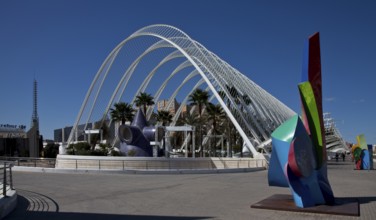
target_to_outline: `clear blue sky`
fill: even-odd
[[[137,30],[147,25],[163,23],[175,26],[182,30],[279,99],[295,111],[300,113],[300,107],[297,86],[301,78],[303,46],[304,40],[315,31],[320,31],[322,59],[324,110],[331,113],[346,141],[355,142],[355,136],[364,133],[368,143],[376,144],[376,90],[376,1],[370,0],[357,1],[333,0],[250,1],[152,0],[148,1],[94,0],[0,0],[0,124],[25,124],[29,129],[32,113],[32,84],[35,75],[39,85],[38,110],[40,121],[40,129],[45,138],[53,139],[53,130],[73,124],[90,83],[101,64],[110,51],[121,41]]]

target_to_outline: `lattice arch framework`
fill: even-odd
[[[153,96],[156,103],[163,98],[169,100],[166,110],[174,101],[177,96],[181,97],[182,103],[173,119],[172,126],[176,123],[179,115],[190,94],[197,88],[201,88],[209,92],[211,100],[219,103],[243,139],[244,143],[253,155],[257,155],[257,148],[270,141],[270,133],[283,122],[296,113],[230,65],[179,29],[168,25],[151,25],[138,30],[115,47],[102,64],[95,76],[85,97],[74,125],[68,139],[68,146],[82,130],[78,129],[80,124],[84,124],[84,131],[88,124],[100,118],[104,120],[108,119],[109,111],[113,104],[124,100],[128,95],[129,103],[133,103],[137,95],[141,92],[148,92]],[[150,106],[147,112],[147,118],[151,116],[155,106]]]

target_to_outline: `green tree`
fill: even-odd
[[[232,145],[232,135],[231,135],[233,127],[234,127],[229,117],[226,117],[226,121],[227,127],[226,125],[227,140],[229,148],[229,154],[228,156],[232,157],[232,150],[233,152]],[[228,109],[230,110],[231,109],[231,105],[230,101],[226,95],[227,94],[223,91],[219,91],[218,93],[222,99],[226,104]]]
[[[68,148],[67,149],[67,154],[72,155],[90,155],[91,153],[91,145],[86,142],[81,142],[74,144],[70,144]]]
[[[200,152],[201,156],[203,156],[202,141],[202,108],[208,104],[209,97],[209,93],[208,92],[201,89],[196,89],[189,97],[189,102],[193,105],[197,106],[198,108],[200,121],[199,124],[200,139],[199,144],[200,142],[199,148],[200,146]]]
[[[178,121],[178,124],[181,125],[186,125],[197,126],[199,123],[199,119],[197,114],[193,112],[191,115],[190,111],[183,115],[185,116],[180,117]]]
[[[45,158],[56,158],[56,157],[59,152],[59,145],[57,144],[52,143],[48,143],[44,149],[43,148],[43,153]]]
[[[107,144],[99,144],[99,148],[97,149],[92,149],[91,145],[89,143],[85,142],[81,142],[74,144],[70,144],[68,148],[67,149],[67,154],[70,155],[86,155],[103,156],[107,156],[110,148]]]
[[[143,111],[146,118],[146,116],[147,106],[154,105],[154,99],[151,95],[146,93],[142,92],[137,96],[136,95],[135,103],[137,107],[143,107]]]
[[[237,105],[240,103],[240,95],[237,89],[233,86],[229,87],[228,85],[227,88],[227,89]]]
[[[214,149],[216,149],[216,135],[218,134],[218,130],[217,125],[221,123],[226,117],[226,116],[223,109],[220,104],[215,105],[211,103],[209,103],[207,107],[208,121],[211,122],[212,128],[213,128],[214,140]]]
[[[98,156],[107,156],[110,148],[110,146],[106,144],[99,144],[99,148],[91,151],[91,155]]]
[[[110,111],[110,113],[112,120],[117,121],[121,121],[121,124],[125,124],[126,121],[132,121],[132,120],[134,116],[134,110],[130,104],[129,103],[119,102],[120,103],[115,103],[114,106],[116,108],[111,108]]]
[[[233,86],[229,87],[228,85],[227,88],[231,96],[234,100],[236,105],[238,105],[238,107],[241,102],[241,100],[242,98],[245,102],[249,100],[249,104],[251,101],[248,96],[241,96],[237,89]],[[233,131],[234,138],[233,138],[235,146],[238,139],[238,131],[236,129],[232,129]],[[240,157],[243,157],[243,153],[241,149],[240,152]],[[243,110],[243,106],[242,105],[240,111],[242,112],[239,114],[242,114]],[[241,138],[239,142],[242,142],[242,140]],[[235,126],[233,125],[232,125],[233,127]],[[242,145],[242,143],[239,144]]]
[[[162,122],[162,126],[165,126],[172,122],[172,119],[173,117],[169,111],[165,110],[162,110],[157,112],[157,116],[156,117],[158,122]]]
[[[249,97],[248,95],[244,94],[242,97],[243,100],[246,105],[248,105],[252,103],[252,101]]]

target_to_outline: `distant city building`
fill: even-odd
[[[184,105],[182,108],[181,117],[185,117],[187,114],[198,115],[198,107],[193,106],[189,105]],[[193,112],[192,110],[193,108]]]
[[[166,100],[161,100],[157,102],[157,110],[159,111],[163,110],[167,110],[173,115],[175,115],[177,111],[180,106],[180,105],[177,101],[175,98],[174,100],[169,107],[168,109],[168,102],[170,101]]]
[[[31,128],[26,132],[26,125],[20,125],[0,124],[0,155],[7,156],[34,157],[39,157],[43,148],[42,141],[43,143],[43,137],[39,133],[39,119],[37,111],[37,82],[38,81],[34,80],[33,85],[33,110],[31,124]]]
[[[55,129],[54,132],[54,142],[66,142],[71,131],[73,127],[71,126],[68,127]]]
[[[24,125],[16,125],[4,124],[0,124],[0,138],[26,138],[26,135],[25,130],[26,126]]]
[[[168,110],[172,115],[175,115],[180,107],[181,107],[181,112],[180,117],[184,117],[190,112],[193,107],[194,106],[186,105],[181,106],[181,104],[176,101],[178,100],[174,99],[174,101],[170,106]],[[157,111],[164,110],[168,107],[168,100],[161,100],[157,102]],[[199,109],[195,108],[193,113],[191,114],[198,114],[198,110]]]
[[[57,142],[67,142],[68,139],[70,134],[73,127],[74,126],[67,126],[67,127],[56,129],[54,131],[54,141]],[[85,129],[85,125],[83,124],[79,125],[76,133],[77,137],[77,141],[82,141],[86,140],[85,133],[85,131],[84,130],[93,129],[92,123],[89,123]]]
[[[28,146],[28,140],[27,135],[25,130],[26,126],[22,125],[18,125],[0,124],[0,155],[3,156],[29,156],[28,151],[29,151]]]

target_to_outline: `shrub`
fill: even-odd
[[[123,155],[119,152],[114,150],[112,150],[110,154],[112,155],[110,156],[121,156]]]
[[[75,150],[80,151],[90,151],[91,147],[87,142],[81,142],[74,144],[74,146]]]
[[[56,158],[56,157],[59,152],[59,146],[58,144],[50,143],[49,144],[48,143],[44,149],[43,148],[44,157],[49,158]]]
[[[236,145],[232,147],[233,150],[236,154],[236,152],[240,152],[242,149],[242,147],[238,145]]]
[[[80,142],[78,143],[69,145],[66,152],[70,155],[91,155],[91,146],[86,142]]]
[[[127,152],[127,156],[131,157],[135,156],[137,152],[134,150],[130,150]]]
[[[98,150],[94,150],[90,152],[90,155],[97,156],[107,156],[107,151]]]

